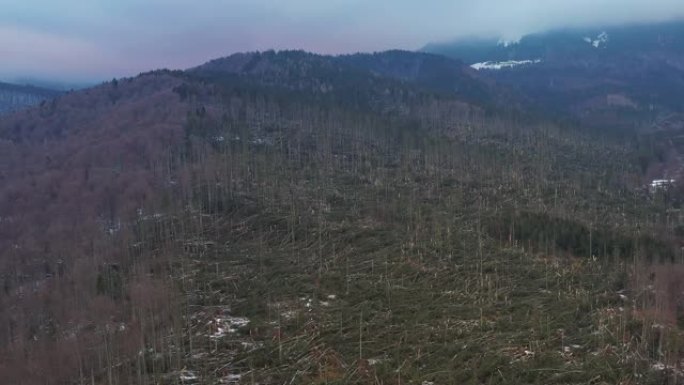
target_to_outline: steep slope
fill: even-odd
[[[78,370],[102,370],[96,362],[104,357],[98,346],[105,342],[118,343],[120,335],[108,333],[124,325],[139,325],[129,307],[143,299],[134,290],[145,290],[146,301],[154,300],[160,307],[163,299],[162,283],[157,277],[132,273],[130,269],[154,269],[154,261],[129,262],[129,249],[114,236],[127,229],[138,208],[147,206],[155,183],[164,183],[151,177],[153,170],[160,167],[166,149],[181,138],[186,112],[172,88],[181,82],[170,75],[150,74],[136,78],[64,95],[44,105],[5,116],[0,121],[0,178],[2,182],[0,212],[0,277],[3,289],[0,299],[2,324],[8,326],[0,337],[0,371],[2,382],[20,384],[49,383],[64,383],[78,377]],[[136,346],[116,346],[116,351],[132,356],[138,351]],[[117,288],[126,267],[126,300]],[[17,354],[23,348],[27,354],[23,359]],[[156,327],[151,321],[145,328]],[[116,365],[108,358],[109,365]]]
[[[514,86],[543,106],[567,113],[581,120],[583,124],[602,128],[633,129],[646,129],[660,117],[684,110],[684,30],[684,22],[628,26],[593,29],[556,31],[525,36],[518,42],[476,41],[449,44],[432,44],[425,47],[426,51],[444,54],[463,60],[469,64],[481,63],[477,68],[498,81]],[[500,69],[502,63],[508,67]]]
[[[642,166],[649,179],[680,179],[684,177],[684,145],[680,139],[684,102],[684,22],[667,23],[600,28],[554,31],[526,36],[517,42],[486,40],[467,41],[450,44],[430,44],[424,50],[448,55],[465,61],[477,69],[480,75],[509,86],[528,97],[537,108],[555,116],[563,117],[576,125],[603,132],[609,132],[621,136],[639,135],[641,143],[650,143],[650,149],[643,147]],[[648,164],[655,159],[659,160],[653,165]]]
[[[398,54],[339,59],[302,53],[236,55],[184,72],[159,71],[59,97],[55,102],[0,118],[0,278],[0,376],[4,382],[17,384],[102,383],[114,384],[321,383],[565,383],[661,381],[674,372],[667,369],[681,358],[677,346],[660,342],[679,338],[676,275],[651,276],[647,262],[675,259],[679,219],[669,216],[666,196],[651,198],[640,189],[633,145],[557,127],[544,121],[524,122],[464,100],[455,92],[433,92],[416,80],[429,75],[402,75],[409,63],[421,63],[425,56],[382,63]],[[645,288],[649,284],[670,289],[657,293]]]

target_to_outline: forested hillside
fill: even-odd
[[[683,168],[684,146],[681,139],[684,115],[684,22],[680,21],[561,29],[526,35],[517,41],[468,39],[451,43],[427,45],[424,50],[462,60],[477,70],[479,76],[509,87],[528,101],[524,109],[544,113],[548,118],[588,130],[615,134],[623,137],[631,135],[638,136],[640,156],[650,160],[642,162],[646,182],[661,178],[681,180],[684,176]]]
[[[548,109],[571,116],[585,125],[600,130],[644,130],[675,112],[683,112],[682,92],[684,81],[684,21],[556,30],[523,36],[519,41],[465,41],[442,44],[431,44],[425,47],[426,51],[445,55],[461,60],[478,69],[482,76],[491,77],[502,83],[507,84]]]
[[[23,86],[5,83],[0,83],[0,114],[11,112],[19,109],[37,105],[44,101],[49,100],[59,95],[61,92],[30,86]]]
[[[676,383],[682,358],[681,253],[682,221],[676,187],[647,191],[641,183],[653,157],[635,137],[616,137],[552,123],[502,103],[512,92],[478,76],[459,63],[421,54],[401,53],[401,64],[391,65],[397,53],[349,57],[327,57],[295,52],[270,52],[223,58],[185,72],[157,71],[65,95],[48,104],[0,118],[0,334],[0,382],[15,384],[277,384],[288,383],[461,384]],[[420,66],[435,59],[445,73],[443,82],[421,75]]]

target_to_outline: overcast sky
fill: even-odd
[[[292,48],[324,53],[339,53],[382,50],[394,48],[417,49],[432,41],[447,41],[470,35],[498,36],[513,40],[524,34],[559,27],[656,21],[684,17],[684,0],[0,0],[0,79],[8,80],[23,77],[68,81],[88,81],[135,75],[140,72],[158,68],[185,69],[213,58],[239,51]]]

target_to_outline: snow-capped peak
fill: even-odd
[[[588,37],[584,37],[583,40],[589,44],[590,44],[596,48],[607,45],[607,44],[609,40],[609,35],[604,31],[594,38]]]

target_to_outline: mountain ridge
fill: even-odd
[[[653,156],[636,143],[560,126],[542,118],[526,119],[497,106],[498,84],[458,62],[429,55],[397,52],[334,59],[300,52],[241,54],[190,71],[153,71],[60,96],[52,102],[0,116],[0,326],[0,379],[19,384],[106,383],[110,384],[341,383],[525,383],[532,384],[649,381],[663,384],[680,358],[679,345],[661,342],[682,338],[677,325],[680,274],[648,263],[678,259],[682,220],[674,214],[675,190],[643,191],[637,154],[648,164]],[[458,85],[472,83],[484,92],[486,106]]]
[[[260,77],[262,82],[268,82],[267,76],[298,83],[290,86],[310,89],[316,92],[325,92],[328,86],[353,90],[352,82],[360,82],[359,87],[364,88],[367,82],[374,81],[372,75],[381,82],[389,80],[395,81],[394,85],[387,83],[387,87],[401,87],[401,82],[413,84],[426,91],[454,96],[464,101],[495,109],[518,108],[513,106],[520,102],[520,98],[511,91],[484,77],[480,76],[461,62],[450,59],[443,56],[409,51],[393,50],[368,54],[330,55],[321,55],[297,51],[273,51],[241,53],[213,60],[187,71],[191,74],[202,74],[221,73],[235,75]],[[339,75],[342,70],[346,74],[343,79]],[[321,84],[323,77],[330,84]],[[293,66],[297,62],[304,65]]]

